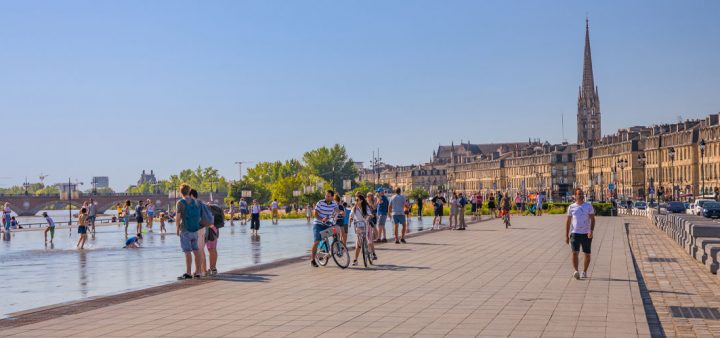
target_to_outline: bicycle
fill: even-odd
[[[361,246],[364,267],[368,268],[368,264],[373,265],[372,253],[370,252],[368,244],[368,238],[367,227],[363,224],[366,222],[356,222],[355,228],[356,232],[359,236],[358,237],[358,243],[355,244]],[[363,225],[358,224],[362,223]]]
[[[316,263],[322,266],[326,266],[329,261],[330,255],[341,270],[347,268],[350,264],[350,255],[345,245],[339,239],[339,227],[331,224],[333,223],[324,223],[330,227],[329,228],[320,232],[321,237],[321,241],[318,245],[318,251],[316,255]],[[330,237],[334,240],[332,242],[328,241]]]
[[[510,220],[509,211],[507,210],[502,210],[501,213],[503,222],[506,228],[507,229],[510,225],[511,227]]]

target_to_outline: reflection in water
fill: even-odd
[[[83,250],[78,251],[79,263],[79,270],[78,268],[79,276],[79,280],[80,292],[83,297],[87,297],[88,293],[88,280],[87,267],[88,269],[87,262],[87,251]]]
[[[6,241],[10,241],[11,239],[11,233],[9,232],[4,232],[3,235],[3,240]]]
[[[251,236],[251,250],[253,262],[253,264],[259,264],[261,261],[261,248],[260,235],[255,235],[257,236]]]

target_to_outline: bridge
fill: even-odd
[[[148,199],[155,203],[157,207],[166,208],[177,200],[173,194],[134,194],[118,193],[116,194],[84,194],[74,195],[72,199],[68,201],[66,194],[28,195],[21,194],[17,195],[10,195],[0,194],[0,205],[8,201],[11,205],[11,209],[20,216],[34,216],[39,212],[57,204],[72,204],[74,208],[80,208],[85,201],[89,201],[91,197],[97,206],[98,214],[114,208],[116,204],[129,200],[135,205],[139,200],[147,201]],[[202,201],[217,203],[224,206],[224,201],[225,193],[201,193],[199,197]]]

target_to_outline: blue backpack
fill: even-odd
[[[201,213],[201,208],[198,202],[193,200],[190,204],[184,199],[182,199],[181,202],[184,206],[184,210],[182,214],[182,219],[183,223],[182,226],[185,231],[192,232],[196,232],[200,229]]]

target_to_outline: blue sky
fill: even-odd
[[[478,143],[538,138],[561,142],[561,114],[565,115],[565,137],[574,141],[577,93],[581,78],[585,15],[589,15],[595,77],[599,89],[605,134],[625,126],[677,121],[678,117],[693,118],[720,111],[720,1],[161,1],[0,1],[0,116],[3,157],[0,185],[5,187],[46,172],[50,183],[75,178],[88,183],[93,175],[109,175],[113,188],[123,188],[137,180],[142,169],[153,169],[161,177],[200,165],[217,167],[229,178],[237,178],[236,160],[257,161],[297,158],[306,150],[336,143],[344,144],[354,159],[367,162],[378,147],[387,163],[404,164],[428,161],[437,144],[463,140]]]

